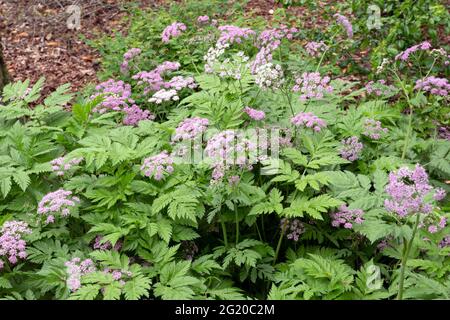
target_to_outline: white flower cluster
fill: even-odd
[[[245,56],[244,52],[240,52],[236,55],[232,57],[232,59],[227,58],[219,65],[217,71],[220,78],[230,77],[236,80],[240,80],[244,72],[250,68],[250,64],[248,62],[250,57]]]
[[[279,89],[284,82],[284,76],[283,71],[281,66],[276,64],[270,63],[269,63],[258,66],[256,69],[255,78],[255,82],[261,89],[266,90],[271,88],[274,89]]]
[[[218,42],[214,47],[209,48],[208,52],[207,53],[204,57],[205,65],[205,72],[208,73],[213,73],[214,69],[214,65],[218,62],[218,58],[224,54],[226,49],[231,45],[229,43],[225,43],[223,44]]]
[[[184,88],[188,88],[193,89],[197,87],[197,85],[192,77],[175,76],[165,85],[169,87],[173,88],[178,91],[182,90]]]
[[[171,101],[169,100],[177,101],[180,99],[179,98],[175,89],[165,90],[167,89],[162,89],[158,91],[147,101],[152,102],[153,102],[157,104],[160,104],[165,101]]]
[[[389,63],[390,61],[386,58],[385,57],[382,61],[382,62],[377,68],[376,74],[379,74],[383,72],[386,67]]]

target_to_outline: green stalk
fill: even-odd
[[[413,231],[412,236],[409,242],[408,241],[404,241],[404,252],[402,257],[402,261],[400,273],[399,288],[397,298],[397,300],[402,300],[403,296],[404,286],[404,280],[406,267],[410,252],[417,230],[420,218],[420,213],[417,213],[417,216]]]
[[[225,247],[228,247],[228,243],[227,234],[226,227],[225,223],[221,220],[221,224],[223,233],[223,238]]]
[[[288,220],[286,219],[285,223],[282,226],[281,234],[280,235],[274,257],[273,264],[271,265],[275,265],[277,260],[278,256],[281,246],[285,231]]]

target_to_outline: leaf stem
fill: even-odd
[[[410,241],[405,241],[404,239],[404,248],[403,252],[401,268],[400,273],[399,288],[397,298],[397,300],[402,300],[403,296],[404,286],[404,280],[406,267],[410,252],[417,230],[420,219],[420,213],[417,213],[417,216],[412,235]]]
[[[282,226],[281,234],[280,235],[274,257],[273,264],[271,265],[275,265],[277,260],[278,256],[281,246],[285,231],[288,221],[287,219],[286,219]]]
[[[221,218],[221,223],[223,234],[223,238],[225,247],[228,247],[228,243],[227,234],[226,226],[223,220]]]

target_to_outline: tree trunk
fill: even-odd
[[[3,88],[9,81],[9,77],[7,71],[6,65],[3,58],[3,55],[1,43],[0,44],[0,95],[2,92]]]

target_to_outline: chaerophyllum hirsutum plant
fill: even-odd
[[[307,41],[299,51],[300,33],[295,26],[277,25],[262,31],[225,22],[202,15],[192,21],[175,21],[148,36],[168,51],[186,47],[194,34],[209,35],[202,60],[193,55],[174,62],[161,55],[150,60],[142,48],[129,47],[116,67],[120,74],[99,84],[75,100],[65,84],[43,100],[40,96],[43,79],[31,87],[28,81],[6,85],[0,107],[0,297],[7,299],[363,299],[449,298],[450,246],[446,194],[450,172],[450,143],[443,129],[448,123],[448,80],[435,73],[437,63],[448,64],[448,54],[426,42],[414,46],[378,68],[377,79],[363,85],[328,73],[334,61],[328,56],[355,37],[350,19],[336,12],[332,38],[327,42]],[[408,59],[419,52],[433,60],[426,68]],[[306,69],[289,58],[300,54]]]

